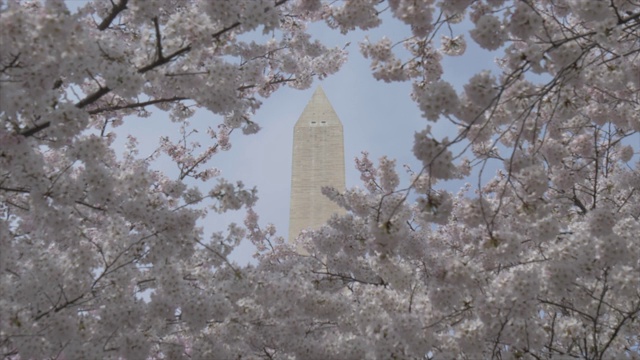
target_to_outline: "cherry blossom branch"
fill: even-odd
[[[85,297],[87,293],[84,293],[70,300],[66,298],[66,296],[63,289],[61,288],[58,300],[55,302],[49,310],[40,313],[34,317],[34,320],[37,321],[46,316],[52,313],[56,313],[70,306],[75,305],[81,305],[93,299],[89,299],[83,302],[79,300],[81,300]],[[64,298],[64,301],[61,305],[60,301]]]
[[[627,313],[616,325],[613,330],[614,330],[608,340],[604,345],[600,353],[600,359],[602,359],[606,351],[611,345],[618,335],[626,322],[629,321],[634,322],[637,318],[638,314],[640,314],[640,300],[636,304],[634,309]],[[638,351],[637,346],[639,344],[635,344],[636,348],[636,352]]]
[[[142,74],[165,64],[171,61],[177,57],[191,50],[191,46],[188,45],[180,49],[165,57],[160,58],[144,67],[138,69],[138,72]],[[81,109],[95,102],[113,90],[108,87],[100,87],[98,90],[84,98],[75,105],[77,108]],[[51,125],[50,120],[45,122],[23,131],[19,134],[25,137],[30,137],[47,128]]]
[[[138,69],[138,73],[143,74],[158,67],[170,62],[176,58],[192,50],[191,44],[181,48],[166,56],[163,56],[161,50],[162,49],[158,50],[157,59],[153,62],[143,67]]]
[[[111,4],[113,5],[111,11],[103,20],[98,26],[98,30],[103,31],[107,29],[111,24],[113,20],[117,17],[119,13],[126,9],[127,7],[128,0],[119,0],[121,1],[117,4]]]
[[[7,191],[7,192],[26,193],[30,193],[30,190],[29,190],[25,188],[12,188],[1,186],[0,185],[0,190]]]
[[[221,35],[240,26],[243,23],[239,22],[236,22],[231,25],[227,27],[220,30],[212,35],[213,38],[217,38]],[[290,0],[280,0],[276,2],[274,7],[278,7],[285,3],[289,1]],[[270,9],[265,7],[264,11],[266,12]]]
[[[474,307],[470,305],[472,304],[466,303],[465,304],[464,308],[460,309],[454,309],[454,312],[443,317],[434,322],[432,322],[422,328],[424,330],[432,328],[437,326],[446,321],[448,321],[452,319],[456,319],[453,323],[460,321],[460,320],[455,318],[460,317],[467,312],[474,309]]]
[[[222,260],[232,270],[238,279],[242,279],[243,277],[241,272],[234,266],[230,263],[226,256],[225,256],[221,254],[217,251],[206,244],[195,238],[195,242],[199,244],[211,252]]]
[[[386,287],[388,284],[380,276],[378,281],[374,282],[358,279],[350,275],[346,275],[337,273],[333,273],[328,271],[318,271],[312,270],[311,273],[318,275],[323,275],[338,278],[346,282],[354,282],[367,285],[381,286]]]
[[[183,166],[180,166],[180,172],[179,179],[182,180],[191,174],[201,163],[205,162],[215,153],[219,146],[220,145],[216,143],[216,144],[209,148],[206,152],[199,156],[199,157],[192,165],[185,169]],[[229,134],[232,132],[230,130]]]
[[[2,66],[2,68],[0,68],[0,73],[4,73],[7,70],[13,68],[20,68],[19,59],[21,55],[19,52],[18,54],[14,55],[13,56],[13,57],[9,62],[8,64]]]
[[[501,344],[500,341],[501,334],[502,334],[506,326],[509,321],[509,315],[511,311],[511,309],[509,309],[509,311],[506,315],[503,321],[500,321],[500,327],[496,336],[496,339],[493,341],[492,356],[493,359],[497,359],[501,358],[500,354],[499,345],[507,345],[505,344]]]
[[[594,317],[589,314],[579,310],[568,304],[562,304],[549,300],[541,298],[538,298],[538,302],[539,301],[544,304],[551,305],[557,307],[566,311],[570,311],[575,312],[581,315],[586,319],[587,319],[592,322],[594,321]]]
[[[166,103],[179,101],[188,100],[188,98],[184,97],[175,96],[170,98],[165,98],[155,99],[147,101],[127,104],[123,105],[119,105],[103,108],[99,108],[87,111],[90,115],[94,115],[102,113],[127,109],[133,109],[143,107],[160,103]]]

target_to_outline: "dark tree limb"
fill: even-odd
[[[108,16],[104,18],[102,22],[98,25],[98,30],[102,31],[106,30],[111,24],[116,17],[117,17],[119,13],[126,9],[127,7],[128,0],[121,0],[118,4],[113,6],[111,11],[108,15]]]
[[[88,111],[89,115],[94,115],[106,112],[121,110],[126,109],[133,109],[147,106],[165,102],[172,102],[184,100],[189,99],[185,97],[179,97],[175,96],[177,97],[156,99],[147,101],[115,106],[103,108],[96,109]]]

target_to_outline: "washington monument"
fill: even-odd
[[[294,129],[292,172],[289,235],[289,242],[293,241],[303,229],[311,228],[317,229],[329,219],[332,214],[342,212],[340,208],[321,193],[322,186],[332,186],[342,192],[345,187],[345,172],[343,130],[342,124],[322,89],[318,87],[296,123]]]

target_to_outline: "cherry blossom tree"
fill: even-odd
[[[600,359],[638,357],[640,326],[640,205],[637,134],[640,129],[640,6],[631,0],[504,1],[500,0],[408,0],[327,2],[304,0],[174,1],[120,1],[90,3],[71,14],[62,1],[0,3],[0,200],[0,352],[8,359],[51,358],[217,358],[320,359],[577,358]],[[394,160],[382,157],[376,166],[365,153],[355,162],[365,188],[323,192],[347,210],[316,231],[303,232],[296,241],[308,254],[298,254],[270,226],[262,227],[251,207],[257,199],[255,191],[225,180],[209,165],[219,151],[228,150],[233,133],[254,134],[260,127],[250,117],[267,97],[281,86],[309,87],[313,79],[336,72],[345,58],[344,50],[327,48],[307,35],[306,23],[321,22],[341,33],[378,27],[384,14],[409,27],[411,38],[361,43],[360,51],[371,60],[373,76],[386,82],[408,81],[426,121],[448,121],[460,129],[452,138],[434,139],[428,126],[415,134],[413,152],[423,167],[409,170],[410,182],[402,186]],[[152,157],[140,157],[133,136],[123,154],[114,145],[117,129],[130,116],[147,116],[160,109],[183,127],[178,139],[164,137]],[[445,56],[463,56],[470,41],[498,55],[500,70],[476,73],[459,93],[447,80],[440,64]],[[248,207],[245,226],[230,224],[227,233],[206,234],[195,224],[198,217]],[[197,107],[222,115],[224,121],[207,129],[212,142],[203,150],[190,141],[189,119]],[[245,236],[257,245],[257,265],[238,266],[226,257]],[[175,178],[152,169],[158,157],[170,157],[180,171]],[[439,187],[451,179],[470,179],[470,184],[455,194]],[[271,34],[263,44],[248,40],[255,31]],[[461,20],[474,24],[470,32],[459,31]],[[498,167],[496,175],[486,182],[486,172]]]
[[[301,88],[338,70],[345,57],[344,51],[325,47],[305,33],[305,23],[314,16],[314,3],[278,1],[95,1],[70,12],[62,0],[25,2],[0,2],[0,86],[0,251],[0,352],[2,358],[137,359],[153,356],[175,359],[197,349],[197,339],[203,328],[229,319],[236,305],[233,293],[242,289],[242,270],[228,261],[227,256],[243,237],[244,230],[232,224],[226,233],[204,234],[195,221],[209,212],[219,213],[252,205],[256,199],[255,190],[222,179],[209,162],[219,152],[229,148],[231,132],[255,133],[260,127],[250,118],[265,98],[284,85]],[[146,158],[138,155],[135,138],[129,137],[126,150],[113,147],[118,128],[128,116],[148,117],[154,109],[170,113],[171,119],[184,126],[179,138],[163,137],[157,152]],[[190,142],[189,119],[197,107],[225,117],[223,123],[213,123],[207,131],[211,140],[204,148]],[[153,170],[152,164],[160,156],[173,160],[180,172],[176,178]],[[252,33],[271,34],[263,44],[249,40]],[[177,330],[185,322],[189,327]]]
[[[297,255],[284,246],[273,246],[273,231],[260,229],[252,216],[247,221],[260,250],[259,285],[273,282],[274,272],[295,275],[280,293],[296,305],[273,306],[270,301],[256,313],[268,312],[270,320],[249,325],[257,342],[265,349],[265,357],[328,358],[441,359],[521,358],[532,359],[619,359],[640,357],[640,247],[640,173],[637,159],[640,125],[640,5],[630,1],[442,1],[394,1],[386,3],[349,1],[326,11],[327,24],[342,31],[377,26],[381,10],[412,27],[413,38],[361,43],[361,52],[370,59],[374,77],[384,81],[412,81],[413,97],[427,121],[448,121],[459,129],[456,135],[436,140],[428,127],[415,134],[413,152],[423,167],[409,170],[410,183],[401,187],[394,160],[383,157],[376,166],[365,154],[355,161],[365,187],[342,192],[326,188],[324,193],[347,210],[346,215],[333,217],[322,229],[301,234],[297,240],[310,255]],[[443,57],[464,55],[467,41],[473,41],[486,50],[497,51],[499,71],[484,71],[472,77],[459,93],[446,81],[440,64]],[[470,179],[470,185],[453,193],[438,186],[453,178]],[[455,31],[465,16],[475,25],[468,33]],[[487,170],[497,167],[497,173],[487,182]],[[403,45],[410,57],[398,50]]]

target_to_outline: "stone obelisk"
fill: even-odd
[[[340,191],[345,189],[345,174],[343,128],[341,122],[321,87],[318,87],[296,123],[294,129],[292,172],[289,235],[289,241],[293,241],[303,229],[316,229],[326,222],[335,213],[341,213],[343,210],[321,193],[321,187],[326,186],[332,186]]]

